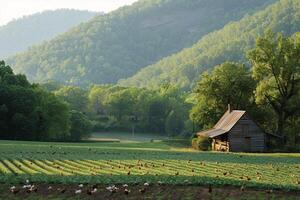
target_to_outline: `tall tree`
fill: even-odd
[[[225,63],[215,67],[215,68],[211,73],[207,72],[203,73],[200,80],[197,85],[195,90],[194,99],[195,104],[191,111],[190,115],[192,119],[203,127],[211,127],[220,117],[226,109],[228,104],[231,104],[233,108],[238,109],[246,109],[248,110],[251,105],[251,100],[254,88],[255,88],[255,81],[252,79],[250,70],[244,65],[228,62]]]
[[[296,35],[293,37],[286,37],[281,34],[276,34],[268,30],[265,35],[257,40],[255,48],[249,52],[249,58],[253,66],[253,76],[258,82],[255,94],[256,102],[260,104],[268,103],[276,113],[277,117],[277,134],[284,136],[284,131],[288,118],[292,117],[299,108],[300,104],[295,100],[299,94],[300,90],[299,86],[300,82],[300,34]]]

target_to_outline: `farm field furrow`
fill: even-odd
[[[38,182],[47,183],[93,183],[109,184],[140,183],[148,182],[153,183],[162,182],[166,184],[177,185],[191,184],[192,185],[221,185],[244,186],[258,188],[266,188],[290,190],[300,190],[300,154],[263,154],[231,153],[199,152],[168,146],[161,142],[152,143],[152,148],[150,143],[82,143],[78,144],[64,143],[17,142],[14,149],[10,148],[13,142],[9,141],[0,141],[0,183],[15,182],[19,183],[27,179]],[[146,150],[139,150],[143,145],[147,146]]]

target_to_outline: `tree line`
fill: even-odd
[[[94,85],[86,89],[73,86],[55,86],[55,83],[50,83],[42,85],[45,89],[52,92],[60,99],[67,103],[72,110],[82,113],[91,122],[94,131],[125,131],[129,132],[133,130],[140,132],[149,132],[158,134],[179,135],[184,133],[184,129],[189,120],[189,116],[188,112],[191,105],[185,102],[186,95],[176,88],[172,87],[169,85],[162,86],[159,90],[153,90],[138,88],[132,88],[122,87],[115,85]]]

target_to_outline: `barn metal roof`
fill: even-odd
[[[205,136],[213,138],[214,137],[221,135],[230,131],[231,129],[239,120],[246,112],[247,111],[237,110],[230,111],[228,110],[215,125],[212,129],[207,130],[197,133],[197,135],[201,136]]]

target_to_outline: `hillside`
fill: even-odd
[[[97,17],[87,23],[85,23],[52,40],[31,48],[27,51],[16,56],[8,60],[8,63],[14,66],[14,70],[19,73],[25,73],[30,80],[42,82],[50,79],[73,85],[87,85],[91,83],[116,83],[119,79],[130,77],[143,67],[154,63],[162,58],[178,51],[193,44],[203,36],[210,32],[221,28],[230,21],[237,20],[243,17],[246,13],[250,13],[275,0],[213,0],[169,0],[142,0],[130,6],[126,6],[106,15]]]
[[[287,35],[291,35],[296,32],[300,31],[300,0],[282,0],[250,16],[246,16],[238,22],[231,23],[227,25],[222,29],[209,34],[198,41],[195,45],[169,57],[165,58],[153,65],[147,67],[138,72],[136,75],[126,80],[120,81],[120,85],[146,87],[156,87],[164,83],[174,84],[184,89],[189,90],[194,83],[198,80],[200,73],[228,60],[246,62],[245,55],[248,50],[254,46],[256,38],[260,35],[264,33],[265,29],[270,29],[277,32],[282,32]]]
[[[25,50],[30,46],[51,38],[59,34],[64,32],[70,28],[81,23],[87,20],[96,15],[96,13],[85,11],[70,10],[64,9],[60,9],[62,10],[48,11],[24,17],[20,19],[14,20],[6,25],[0,27],[0,42],[1,46],[0,51],[0,58],[3,58]]]

